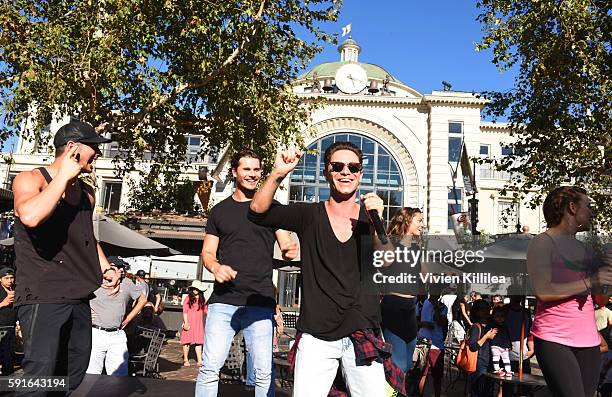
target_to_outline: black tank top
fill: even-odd
[[[97,242],[94,236],[92,220],[92,206],[82,181],[79,180],[81,191],[81,199],[78,205],[74,206],[62,199],[52,214],[45,222],[34,228],[26,228],[16,216],[14,226],[14,248],[16,256],[16,279],[15,306],[42,303],[77,303],[93,298],[93,292],[101,285],[102,275],[97,250]],[[52,179],[47,170],[41,167],[39,170],[49,184]]]

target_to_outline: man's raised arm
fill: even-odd
[[[290,150],[277,153],[275,164],[271,173],[266,179],[263,185],[256,193],[250,205],[250,209],[254,212],[261,214],[267,212],[272,204],[275,193],[285,177],[296,167],[303,153],[302,151],[296,151]]]
[[[74,179],[81,171],[81,167],[75,157],[77,146],[73,146],[64,156],[57,174],[44,190],[38,182],[39,178],[35,175],[33,171],[20,173],[15,179],[13,185],[15,213],[25,227],[32,228],[37,227],[45,221],[55,210],[70,181]]]

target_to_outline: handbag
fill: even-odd
[[[460,345],[458,353],[455,362],[458,368],[463,370],[468,373],[472,373],[476,371],[477,362],[478,356],[478,351],[471,351],[469,347],[468,338],[464,338]],[[473,324],[478,327],[479,331],[478,340],[481,336],[481,328],[479,324]]]

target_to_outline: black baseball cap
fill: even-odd
[[[120,258],[115,256],[112,256],[107,258],[109,263],[118,268],[129,269],[129,264]]]
[[[112,140],[99,135],[91,125],[87,123],[75,120],[74,120],[64,125],[56,132],[53,142],[56,149],[65,145],[70,141],[78,142],[88,144],[99,144],[112,142]]]
[[[13,269],[9,267],[4,267],[0,269],[0,277],[3,277],[10,274],[10,275],[14,275],[14,269]]]
[[[136,276],[141,277],[139,278],[144,278],[146,274],[147,273],[143,270],[139,270],[136,272]]]

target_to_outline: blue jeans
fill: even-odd
[[[237,306],[220,303],[210,304],[206,321],[203,357],[203,363],[199,370],[196,385],[196,397],[217,397],[219,373],[228,355],[234,335],[239,331],[243,330],[247,350],[251,352],[253,359],[253,371],[255,375],[255,397],[274,397],[274,380],[272,376],[272,350],[274,326],[273,316],[275,312],[273,308],[250,306]]]
[[[383,329],[383,334],[386,342],[392,345],[392,362],[405,373],[411,370],[413,366],[413,356],[416,345],[416,338],[407,343],[403,339],[396,335],[388,329]]]
[[[248,386],[254,387],[255,385],[255,375],[253,365],[253,356],[251,352],[247,350],[246,359],[247,366],[246,364],[247,375],[245,384]]]

